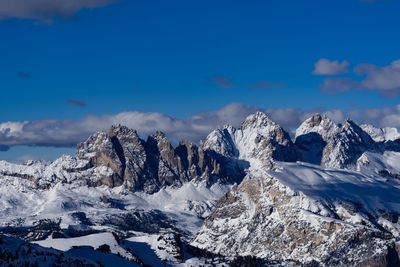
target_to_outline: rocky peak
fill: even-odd
[[[247,117],[240,127],[235,133],[235,137],[243,137],[244,133],[248,134],[253,133],[260,137],[262,136],[268,138],[275,139],[281,144],[291,142],[289,134],[286,133],[283,128],[269,118],[268,115],[262,112],[257,112]]]
[[[222,128],[218,128],[211,132],[204,141],[201,146],[203,150],[212,150],[224,156],[237,157],[239,156],[234,140],[234,136],[236,129],[230,125],[226,125]]]
[[[361,128],[353,121],[350,119],[348,117],[342,125],[342,130],[349,131],[358,131],[356,132],[360,131]]]
[[[109,137],[113,143],[114,147],[120,158],[120,160],[123,164],[124,170],[123,177],[125,186],[129,189],[134,191],[142,188],[145,183],[142,178],[146,172],[146,168],[147,156],[145,146],[145,141],[140,138],[136,130],[131,129],[125,126],[119,126],[111,126],[109,133]]]
[[[99,148],[107,148],[112,146],[112,145],[109,141],[107,134],[104,132],[97,132],[89,137],[87,140],[77,145],[77,154],[78,158],[87,159],[93,157],[96,152]]]
[[[273,121],[264,112],[256,112],[246,118],[240,128],[233,132],[232,139],[237,151],[238,157],[243,160],[256,162],[266,167],[272,167],[272,160],[289,161],[295,161],[297,157],[297,152],[293,145],[293,144],[288,133],[283,130],[283,128]]]
[[[119,143],[123,146],[127,146],[136,145],[140,144],[143,145],[143,140],[141,140],[136,130],[128,128],[129,127],[119,125],[117,126],[112,126],[110,127],[108,135],[110,139],[117,139]]]
[[[158,131],[154,134],[149,136],[147,140],[147,145],[152,151],[153,149],[152,153],[154,153],[159,154],[161,158],[165,158],[166,159],[175,157],[175,152],[173,147],[170,141],[169,141],[164,133],[160,131]]]
[[[116,148],[115,144],[108,135],[104,132],[99,132],[92,135],[85,141],[77,145],[77,156],[79,159],[88,160],[91,166],[95,167],[100,166],[104,166],[110,168],[113,172],[112,176],[107,176],[103,177],[101,183],[105,184],[111,187],[118,186],[123,183],[123,179],[125,167],[125,163],[123,157],[119,148]]]
[[[110,137],[117,136],[120,138],[124,136],[131,136],[138,137],[138,134],[136,130],[128,128],[128,127],[120,125],[112,125],[109,130],[109,135]]]
[[[288,133],[283,130],[283,128],[269,118],[268,115],[262,112],[256,112],[245,119],[240,128],[236,129],[228,124],[222,128],[218,128],[209,134],[201,146],[204,151],[208,150],[216,152],[221,155],[226,157],[237,158],[247,161],[259,160],[263,166],[271,166],[271,160],[293,161],[297,159],[296,149],[295,149]]]
[[[365,146],[373,146],[375,142],[373,140],[370,135],[363,130],[360,126],[353,121],[349,119],[347,119],[343,125],[340,132],[339,131],[339,135],[344,136],[344,135],[351,141],[359,144]]]
[[[166,185],[171,185],[176,183],[180,183],[188,180],[182,161],[180,157],[176,152],[174,148],[163,132],[158,131],[153,135],[149,136],[147,142],[147,151],[151,164],[151,170],[157,178],[161,186]]]
[[[310,126],[312,127],[319,126],[322,121],[322,117],[321,114],[317,113],[318,114],[314,114],[310,119]]]
[[[157,154],[161,157],[160,158],[165,160],[169,162],[173,159],[172,158],[176,157],[175,151],[170,141],[169,141],[164,133],[158,130],[155,134],[148,137],[147,144],[153,150],[152,152]]]
[[[123,184],[128,189],[132,191],[143,190],[149,194],[157,191],[164,186],[179,186],[183,183],[193,179],[204,179],[208,182],[215,182],[221,179],[225,181],[239,181],[244,175],[242,167],[230,158],[238,155],[233,140],[233,134],[235,130],[232,126],[227,126],[214,132],[217,137],[215,144],[209,139],[206,146],[199,147],[189,141],[182,141],[175,149],[165,134],[159,131],[148,137],[146,141],[141,139],[136,131],[124,126],[119,125],[110,127],[108,134],[101,132],[97,133],[78,145],[78,158],[88,160],[91,167],[107,167],[112,171],[101,183],[113,187]]]
[[[324,150],[322,162],[322,166],[326,167],[337,168],[353,168],[355,165],[357,160],[366,150],[375,151],[379,149],[377,145],[371,137],[359,126],[354,122],[348,119],[344,123],[338,132],[334,137],[327,140],[327,144]]]
[[[336,124],[329,118],[326,115],[322,116],[319,114],[314,114],[314,115],[303,122],[296,130],[295,138],[297,139],[298,137],[312,133],[315,133],[320,135],[323,140],[325,140],[335,135],[339,130],[339,126]]]
[[[155,131],[157,132],[153,135],[152,136],[157,140],[166,140],[166,136],[164,132],[160,131]]]
[[[357,158],[365,151],[370,149],[374,150],[376,147],[374,140],[359,126],[353,121],[348,119],[341,125],[336,124],[326,116],[316,114],[303,122],[296,131],[296,139],[295,143],[302,155],[302,160],[308,162],[326,167],[334,167],[345,168],[353,166],[356,162]]]
[[[187,170],[189,176],[192,177],[200,177],[202,173],[199,165],[200,163],[199,148],[189,140],[184,140],[179,142],[179,144],[175,149],[176,154],[180,157],[181,161],[182,161],[183,169]]]
[[[259,111],[258,111],[253,114],[248,116],[242,124],[240,129],[244,129],[249,127],[252,128],[264,128],[270,126],[276,126],[277,124],[273,121],[270,118],[266,113]]]

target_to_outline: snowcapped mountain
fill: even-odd
[[[303,157],[302,161],[320,165],[327,168],[353,168],[358,158],[366,151],[376,151],[380,149],[379,145],[374,141],[370,135],[354,122],[350,120],[346,120],[342,125],[337,125],[327,117],[316,114],[302,123],[296,131],[296,145],[298,146]]]
[[[378,147],[371,137],[365,132],[356,124],[350,120],[346,120],[345,122],[333,139],[329,140],[324,150],[322,165],[325,167],[335,168],[339,168],[352,167],[363,152],[370,150],[373,151],[378,150]]]
[[[254,167],[261,166],[271,168],[273,160],[286,161],[295,161],[298,157],[297,150],[292,142],[288,133],[284,129],[274,122],[264,113],[260,112],[256,112],[255,114],[248,116],[241,126],[237,129],[231,126],[226,126],[221,129],[214,130],[206,139],[202,146],[204,149],[215,151],[231,158],[237,158],[246,162],[253,163],[248,167]]]
[[[323,164],[324,153],[324,149],[328,142],[332,140],[337,135],[341,128],[326,116],[322,117],[320,114],[316,114],[311,117],[302,123],[298,128],[295,133],[295,143],[299,149],[301,154],[304,161],[319,165]]]
[[[215,129],[198,145],[186,140],[174,146],[161,131],[142,139],[135,130],[122,126],[112,126],[109,131],[96,133],[78,145],[76,157],[64,156],[51,163],[31,161],[21,165],[0,161],[0,242],[0,264],[14,256],[11,243],[16,242],[22,247],[51,254],[53,259],[59,261],[61,256],[77,258],[84,264],[100,263],[110,266],[110,258],[117,257],[123,266],[164,265],[205,265],[296,266],[304,264],[327,266],[398,266],[400,241],[400,140],[395,129],[380,129],[369,126],[359,126],[349,119],[339,126],[327,117],[316,114],[302,123],[296,131],[294,143],[286,131],[261,111],[248,116],[238,128],[228,125]],[[26,252],[23,261],[34,260]],[[36,262],[41,262],[40,255],[35,252]]]
[[[400,133],[399,133],[397,128],[390,127],[378,128],[368,124],[364,124],[360,126],[360,127],[372,137],[374,141],[379,142],[394,141],[399,139],[400,137]]]

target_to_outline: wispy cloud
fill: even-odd
[[[32,75],[29,73],[22,71],[18,71],[17,74],[18,77],[22,79],[28,79],[32,78]]]
[[[346,111],[338,109],[316,109],[278,108],[268,109],[238,104],[230,104],[216,111],[205,112],[197,114],[189,119],[181,119],[168,116],[164,114],[151,112],[125,112],[113,115],[99,116],[87,116],[78,120],[47,120],[0,123],[0,150],[7,150],[10,146],[23,145],[71,147],[82,141],[95,132],[108,129],[111,125],[120,124],[136,129],[143,136],[154,133],[157,129],[165,132],[169,138],[176,142],[183,139],[189,139],[197,142],[205,137],[212,130],[218,126],[229,124],[237,126],[250,114],[258,110],[264,111],[287,130],[291,131],[299,126],[301,122],[316,112],[326,114],[337,122],[343,122],[348,116],[360,123],[370,123],[380,127],[385,126],[400,127],[400,105],[375,109],[355,109]]]
[[[334,93],[335,92],[342,92],[352,90],[371,90],[380,92],[383,96],[390,97],[398,96],[400,93],[400,60],[396,60],[385,66],[379,66],[372,64],[362,64],[356,65],[352,74],[360,79],[344,77],[332,78],[328,78],[324,80],[321,86],[322,91]]]
[[[280,82],[276,82],[264,80],[260,81],[259,81],[254,84],[250,86],[250,88],[258,90],[262,90],[277,89],[282,89],[287,87],[287,84]]]
[[[216,75],[211,78],[211,82],[218,87],[222,89],[241,89],[239,88],[246,89],[266,90],[273,89],[280,89],[285,88],[287,87],[286,83],[267,80],[261,80],[254,82],[245,82],[237,83],[233,82],[233,79],[227,76],[223,75]]]
[[[216,75],[211,78],[211,82],[217,86],[222,89],[230,89],[234,87],[234,83],[233,82],[229,77],[222,75]]]
[[[85,107],[87,105],[86,101],[77,99],[70,99],[66,101],[67,103],[67,104],[78,107]]]
[[[116,1],[114,0],[0,0],[0,19],[7,19],[11,18],[22,19],[28,19],[49,22],[58,17],[66,18],[71,16],[83,9],[91,9],[101,7]]]
[[[342,74],[348,72],[349,63],[345,60],[341,61],[337,60],[330,60],[325,58],[321,58],[315,63],[313,73],[316,75],[333,75]]]

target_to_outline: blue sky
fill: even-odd
[[[108,4],[108,0],[101,0],[101,6],[85,9],[85,0],[72,11],[48,10],[44,15],[36,10],[42,10],[49,1],[37,0],[40,6],[20,13],[25,0],[17,0],[21,6],[0,5],[0,85],[1,91],[0,122],[14,121],[79,120],[86,116],[112,115],[127,111],[156,112],[187,120],[199,112],[216,111],[232,103],[263,108],[334,109],[346,110],[393,107],[398,104],[398,94],[385,94],[387,87],[373,82],[365,83],[358,88],[332,88],[320,91],[325,79],[344,76],[357,82],[366,75],[374,76],[376,72],[359,74],[352,69],[363,64],[370,64],[379,70],[400,58],[400,36],[397,29],[400,24],[400,1],[361,1],[357,0],[321,1],[174,1],[124,0]],[[346,74],[315,75],[315,64],[322,58],[348,64]],[[0,154],[7,158],[16,148]]]

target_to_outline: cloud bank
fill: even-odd
[[[239,104],[230,104],[216,111],[199,113],[187,119],[181,119],[154,112],[123,112],[115,115],[95,116],[87,116],[78,120],[47,120],[0,123],[0,150],[4,151],[11,146],[21,145],[40,146],[71,147],[84,140],[97,131],[106,130],[112,125],[122,124],[135,129],[144,137],[158,130],[165,132],[174,142],[184,139],[188,139],[198,142],[216,127],[226,124],[237,126],[251,113],[260,110],[269,114],[271,118],[281,125],[288,131],[292,131],[299,126],[301,122],[316,112],[325,114],[337,122],[342,122],[348,117],[360,123],[370,123],[380,127],[387,126],[400,127],[400,105],[396,106],[373,109],[357,109],[346,111],[337,109],[327,110],[320,109],[304,110],[293,108],[285,108],[265,109]]]
[[[114,0],[0,0],[0,19],[7,19],[11,18],[22,19],[29,19],[48,22],[57,17],[69,17],[83,9],[91,9],[101,7],[116,1]]]

